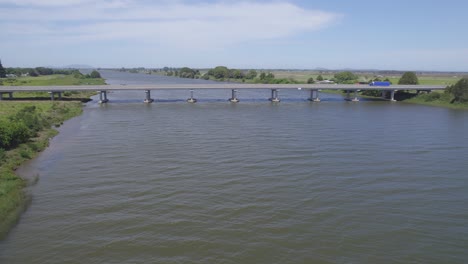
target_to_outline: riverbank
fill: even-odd
[[[37,94],[25,93],[18,93],[22,99],[16,100],[3,100],[0,104],[0,121],[6,124],[16,123],[10,120],[19,116],[19,113],[23,113],[27,112],[29,117],[44,119],[44,127],[37,131],[34,136],[18,144],[16,144],[6,150],[0,149],[0,216],[0,239],[4,238],[8,232],[17,222],[21,214],[27,206],[29,199],[23,189],[31,183],[15,174],[15,170],[26,161],[35,157],[48,146],[50,138],[54,137],[58,132],[54,128],[60,126],[65,121],[82,113],[82,102],[87,100],[95,93],[89,92],[82,92],[69,95],[68,101],[34,101],[41,99],[33,96],[38,96]],[[1,138],[3,143],[7,140],[17,140],[13,139]],[[2,134],[8,137],[8,132]],[[26,100],[31,98],[36,100]]]

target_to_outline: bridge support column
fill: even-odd
[[[62,98],[62,92],[57,92],[58,96],[58,99],[61,100]]]
[[[54,92],[50,91],[52,92],[47,92],[49,93],[51,97],[51,101],[54,101]]]
[[[152,103],[154,101],[151,97],[151,91],[149,90],[145,90],[146,96],[145,101],[144,99],[144,103]]]
[[[228,99],[228,101],[234,103],[238,103],[240,101],[237,97],[237,90],[233,89],[230,91],[232,91],[232,95],[231,98]]]
[[[354,98],[351,100],[354,102],[358,102],[359,100],[358,95],[358,91],[356,90],[354,90]]]
[[[194,90],[190,90],[190,98],[186,100],[188,101],[186,102],[192,103],[196,103],[197,101],[198,100],[193,97]]]
[[[280,102],[280,99],[278,97],[278,89],[271,89],[271,98],[268,99],[272,102]]]
[[[310,98],[308,99],[309,101],[320,102],[319,94],[319,90],[317,89],[311,89],[310,92]]]
[[[107,91],[99,91],[99,96],[100,98],[99,102],[100,104],[105,103],[109,102],[108,101],[107,96]]]
[[[346,101],[350,101],[351,100],[350,97],[350,90],[346,90],[346,95],[345,99]]]
[[[3,98],[3,96],[5,93],[9,95],[9,99],[13,99],[13,92],[0,92],[0,100],[4,99]]]
[[[382,91],[381,93],[381,97],[384,99],[386,99],[386,95],[387,91]]]
[[[394,98],[395,91],[393,89],[391,92],[390,101],[395,102],[396,100]]]

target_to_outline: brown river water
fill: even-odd
[[[83,115],[66,122],[60,129],[60,133],[40,156],[23,167],[19,172],[27,178],[39,174],[39,182],[27,189],[33,201],[18,224],[0,244],[0,264],[39,263],[466,263],[468,257],[468,112],[385,101],[344,102],[341,95],[321,94],[322,103],[309,102],[307,91],[280,91],[281,103],[274,104],[266,100],[271,92],[264,90],[240,91],[238,104],[227,103],[230,90],[195,91],[198,104],[185,103],[189,91],[154,91],[155,104],[143,105],[144,92],[110,92],[108,105],[98,105],[95,100],[85,106]],[[111,83],[181,82],[186,80],[144,75],[102,71],[103,76]]]

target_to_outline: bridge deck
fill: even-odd
[[[101,91],[124,90],[151,90],[194,89],[296,89],[300,88],[305,89],[338,90],[380,90],[384,91],[411,90],[444,90],[447,86],[429,85],[402,85],[380,86],[374,86],[353,84],[349,85],[339,84],[255,84],[233,83],[217,83],[213,84],[155,84],[133,85],[92,85],[70,86],[0,86],[0,92],[40,91],[54,92],[55,91]]]

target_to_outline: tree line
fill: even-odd
[[[79,70],[75,69],[59,69],[44,67],[26,68],[14,67],[8,68],[4,68],[0,60],[0,78],[5,78],[10,75],[18,76],[32,76],[30,77],[44,76],[57,74],[66,75],[72,75],[77,78],[102,78],[99,72],[95,70],[88,74],[82,74]]]

